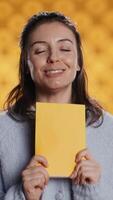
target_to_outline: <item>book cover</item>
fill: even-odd
[[[35,145],[35,154],[39,154],[45,156],[48,161],[49,165],[47,169],[49,173],[50,177],[68,177],[71,173],[72,172],[75,165],[75,156],[77,152],[85,148],[86,148],[86,144],[85,123],[85,107],[84,105],[74,104],[67,104],[45,103],[41,103],[37,102],[36,105],[36,124]]]

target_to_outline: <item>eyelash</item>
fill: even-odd
[[[45,52],[47,50],[42,50],[44,51],[36,51],[35,54],[40,54]],[[72,50],[68,49],[60,49],[61,51],[70,52]]]
[[[36,51],[35,54],[40,54],[45,52],[47,50],[42,50],[44,51]]]
[[[61,49],[61,51],[67,51],[68,52],[72,50],[68,49]]]

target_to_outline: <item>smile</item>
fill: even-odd
[[[52,75],[61,73],[65,71],[65,69],[47,69],[49,70],[45,70],[46,75]]]

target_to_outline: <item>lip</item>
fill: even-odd
[[[66,70],[67,69],[61,68],[47,68],[49,69],[45,69],[44,72],[46,76],[51,78],[54,77],[58,77],[62,75],[63,75]]]
[[[53,71],[59,71],[57,70],[61,71],[59,70],[65,71],[67,69],[61,68],[48,68],[44,70],[44,72]]]

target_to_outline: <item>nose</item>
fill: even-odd
[[[59,56],[57,51],[55,50],[51,50],[49,54],[47,62],[49,63],[53,63],[59,61]]]

